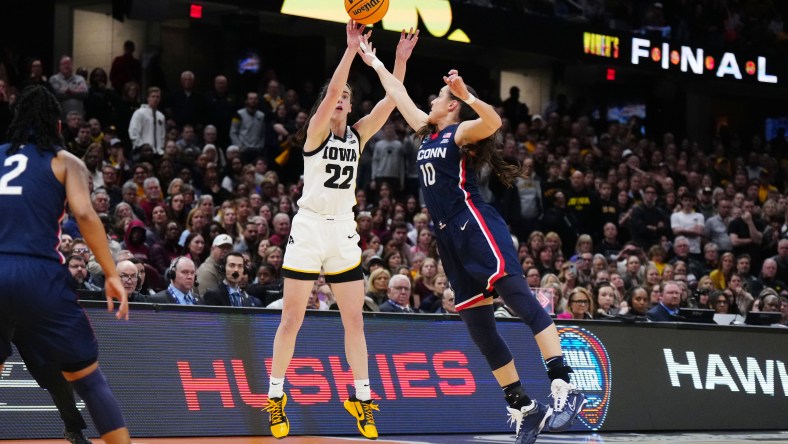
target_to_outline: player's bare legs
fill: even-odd
[[[314,285],[314,281],[284,278],[283,304],[280,323],[275,336],[273,350],[271,376],[277,378],[284,378],[294,352],[297,336],[303,322],[309,295]]]
[[[345,334],[345,352],[355,380],[368,379],[368,359],[367,346],[365,338],[362,310],[364,302],[364,294],[363,281],[352,281],[354,282],[336,283],[331,284],[340,312]]]

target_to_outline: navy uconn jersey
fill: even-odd
[[[346,126],[344,138],[334,135],[331,131],[323,143],[314,151],[308,153],[304,152],[304,184],[302,196],[297,203],[299,207],[320,215],[335,215],[352,213],[352,208],[356,204],[355,189],[360,151],[360,138],[357,132],[351,126]]]
[[[50,152],[40,153],[34,145],[26,145],[10,156],[7,151],[11,145],[7,144],[0,147],[0,255],[21,255],[48,258],[64,264],[64,259],[57,249],[60,241],[60,222],[64,216],[66,195],[64,185],[59,182],[52,171],[51,162],[56,153]]]
[[[476,179],[476,172],[468,165],[454,139],[458,123],[446,127],[442,131],[425,137],[419,149],[417,156],[417,164],[421,174],[421,187],[426,205],[432,218],[439,222],[445,222],[463,210],[467,209],[470,201],[480,204],[484,202],[478,190]]]

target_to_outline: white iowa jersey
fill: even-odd
[[[299,207],[321,215],[338,215],[350,213],[356,204],[355,189],[360,151],[360,138],[357,132],[351,127],[347,125],[344,139],[331,133],[318,149],[309,153],[304,152],[304,184],[302,197],[297,202]]]

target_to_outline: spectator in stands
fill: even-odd
[[[202,297],[194,291],[195,276],[196,276],[194,264],[190,259],[183,257],[177,257],[170,265],[167,272],[167,276],[170,281],[169,287],[149,297],[148,302],[152,303],[165,304],[192,305],[203,305]]]
[[[707,219],[706,221],[704,234],[708,240],[718,245],[719,249],[723,252],[732,251],[731,238],[728,233],[728,229],[731,219],[730,215],[732,207],[730,200],[726,198],[722,198],[717,203],[716,208],[717,214]]]
[[[733,253],[727,252],[722,255],[720,262],[719,267],[711,272],[709,276],[712,282],[714,289],[719,290],[723,290],[728,287],[728,283],[735,271],[735,258]]]
[[[372,171],[372,181],[369,186],[373,189],[375,189],[385,182],[390,186],[392,197],[398,198],[402,192],[405,172],[406,158],[406,153],[404,144],[398,139],[396,134],[394,125],[390,120],[384,126],[382,130],[383,137],[373,145]]]
[[[204,258],[205,242],[203,235],[199,232],[193,232],[186,236],[183,248],[184,252],[184,256],[192,260],[198,268],[202,263]]]
[[[389,281],[387,292],[388,300],[380,305],[380,312],[399,313],[414,313],[413,309],[409,306],[409,302],[411,291],[411,286],[410,279],[406,276],[398,274],[393,274]]]
[[[454,303],[455,301],[455,295],[452,289],[447,287],[443,291],[441,302],[441,306],[434,312],[440,314],[458,314]]]
[[[733,274],[730,279],[729,285],[724,291],[731,305],[729,312],[744,315],[749,311],[754,299],[751,290],[744,287],[742,277],[737,274]]]
[[[218,287],[222,280],[222,277],[219,270],[219,264],[223,256],[231,251],[233,243],[231,237],[225,234],[220,234],[214,238],[209,257],[200,266],[197,270],[196,278],[199,283],[198,291],[200,292],[200,296],[204,295],[207,291]]]
[[[777,255],[773,256],[772,258],[777,265],[777,271],[776,275],[777,279],[783,282],[788,282],[788,239],[782,239],[778,242],[777,249]]]
[[[265,114],[258,109],[259,105],[259,98],[257,92],[249,92],[246,94],[245,107],[238,110],[232,120],[230,132],[230,136],[232,143],[240,148],[240,152],[244,163],[251,164],[256,158],[260,157],[265,158],[265,154],[263,151],[265,144],[265,133],[266,129],[265,118]]]
[[[141,105],[133,114],[129,123],[129,127],[128,132],[134,152],[139,153],[144,145],[148,145],[153,149],[153,153],[158,156],[164,154],[166,127],[164,114],[158,110],[161,99],[161,90],[156,87],[149,87],[146,96],[146,104]]]
[[[110,72],[110,79],[112,86],[119,95],[123,93],[124,87],[130,82],[142,83],[142,66],[139,60],[134,58],[135,46],[133,41],[128,40],[124,42],[122,55],[118,56],[113,60]]]
[[[618,304],[617,290],[608,282],[604,282],[597,285],[594,289],[594,302],[596,309],[593,313],[594,319],[605,319],[613,317],[618,314],[618,310],[615,306]]]
[[[367,283],[365,296],[373,301],[378,307],[387,301],[388,284],[392,274],[386,269],[381,267],[373,270],[371,272]],[[370,259],[370,267],[372,264],[372,259]]]
[[[65,121],[67,114],[71,111],[76,111],[83,115],[85,111],[84,106],[84,102],[88,95],[88,87],[85,78],[79,75],[74,73],[73,61],[68,55],[62,55],[59,61],[59,72],[50,77],[49,82],[61,106],[62,118]]]
[[[589,290],[583,287],[577,287],[568,294],[567,299],[567,310],[556,317],[559,319],[587,320],[593,318],[591,313],[595,312],[595,308],[592,296]]]
[[[135,264],[128,260],[118,261],[117,268],[121,282],[128,296],[129,302],[147,302],[147,297],[138,290],[141,288],[140,274]]]
[[[618,228],[616,224],[612,222],[606,222],[602,228],[603,238],[597,245],[596,252],[603,255],[607,259],[612,259],[616,258],[622,249],[621,245],[618,238]]]
[[[205,126],[205,132],[210,126],[215,136],[214,140],[209,141],[204,132],[204,142],[215,144],[224,147],[228,146],[230,142],[229,134],[231,121],[237,109],[237,102],[235,97],[229,89],[227,76],[219,75],[214,78],[212,91],[206,93],[206,121],[213,124]]]
[[[681,289],[677,283],[673,281],[669,281],[664,284],[662,291],[662,300],[648,311],[646,315],[651,322],[667,322],[672,321],[677,314],[681,299]]]
[[[705,220],[702,214],[698,213],[694,208],[697,202],[695,195],[689,192],[686,192],[680,196],[681,210],[670,215],[672,233],[676,236],[683,236],[687,239],[689,248],[688,254],[697,260],[701,259],[701,239],[704,233],[705,227]]]
[[[722,314],[730,314],[730,302],[728,298],[728,294],[724,291],[720,291],[712,295],[710,299],[710,303],[715,311],[715,313]]]
[[[576,212],[567,208],[566,198],[564,192],[557,189],[553,195],[552,203],[545,212],[542,217],[541,222],[541,227],[548,227],[552,230],[557,233],[564,246],[561,250],[564,256],[568,257],[573,254],[572,249],[576,242],[578,235],[578,230],[580,226],[575,216]]]
[[[706,275],[710,274],[713,270],[718,268],[720,264],[719,248],[716,243],[712,242],[707,242],[703,247],[703,256],[702,269],[701,274]]]
[[[670,222],[666,215],[655,205],[657,198],[657,190],[655,186],[651,185],[647,185],[644,189],[643,202],[633,208],[631,217],[630,228],[633,242],[641,248],[646,249],[655,244],[659,244],[660,238],[664,235],[669,235],[669,230]]]
[[[188,124],[198,128],[201,132],[203,123],[205,119],[205,99],[201,92],[195,90],[195,76],[193,72],[187,70],[181,73],[180,80],[180,89],[174,91],[169,94],[166,100],[166,114],[172,118],[178,127],[182,127]]]
[[[700,262],[691,256],[689,252],[690,248],[690,241],[684,236],[679,235],[675,238],[674,243],[673,258],[668,262],[674,266],[678,262],[683,262],[687,267],[687,275],[691,274],[698,278],[703,275],[703,267]]]
[[[627,318],[645,318],[650,306],[649,296],[646,290],[642,287],[634,287],[628,291],[623,305],[626,310],[620,310],[619,315]]]
[[[433,291],[429,294],[421,298],[418,308],[418,312],[425,313],[435,313],[442,305],[443,294],[445,289],[448,288],[448,278],[444,273],[440,272],[434,277]]]
[[[733,218],[729,225],[729,233],[734,254],[738,257],[742,254],[748,254],[751,261],[751,265],[758,266],[761,264],[760,257],[760,243],[762,239],[762,232],[766,227],[766,222],[759,218],[753,214],[755,207],[753,200],[747,199],[742,203],[742,212],[740,216]]]
[[[283,250],[285,249],[289,238],[291,226],[291,221],[289,215],[282,213],[277,213],[272,220],[274,232],[269,238],[271,245],[278,246]]]
[[[240,287],[241,280],[246,271],[242,254],[238,252],[230,252],[224,258],[220,267],[223,267],[221,273],[224,277],[223,281],[216,288],[208,289],[204,295],[203,300],[206,305],[244,307],[262,307],[262,301],[256,297],[251,296]]]
[[[777,278],[777,262],[773,259],[769,258],[764,261],[761,270],[760,278],[747,290],[753,295],[759,295],[764,288],[770,288],[774,290],[779,294],[782,290],[786,288],[786,284]]]
[[[103,289],[89,281],[89,274],[87,268],[87,263],[84,257],[79,254],[74,254],[69,256],[66,262],[67,267],[73,279],[74,290],[100,291]]]

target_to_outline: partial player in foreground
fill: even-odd
[[[417,108],[401,82],[389,73],[377,57],[367,37],[362,37],[360,52],[364,61],[375,69],[386,91],[408,123],[422,139],[417,162],[422,178],[421,187],[426,205],[435,223],[439,252],[446,273],[455,292],[455,305],[472,338],[486,359],[505,394],[511,421],[516,424],[517,443],[533,443],[545,424],[551,432],[567,430],[585,403],[585,398],[570,381],[571,368],[564,362],[557,329],[551,319],[535,298],[526,282],[505,222],[495,209],[485,203],[478,191],[476,182],[477,168],[483,164],[489,164],[493,173],[505,184],[510,185],[520,173],[518,168],[504,162],[498,153],[496,136],[502,122],[492,106],[481,101],[465,83],[456,70],[451,70],[443,78],[445,85],[432,102],[429,115]],[[521,383],[509,348],[497,331],[491,295],[496,294],[531,328],[545,361],[551,384],[552,404],[548,406],[528,397]]]
[[[357,421],[358,430],[365,438],[376,439],[378,435],[373,413],[379,407],[372,401],[368,370],[368,356],[363,323],[364,286],[353,206],[356,205],[355,186],[361,152],[366,143],[384,125],[395,105],[386,96],[368,114],[350,127],[346,121],[351,110],[352,92],[346,82],[365,27],[351,21],[346,25],[347,47],[329,83],[323,88],[306,125],[297,136],[303,144],[304,168],[304,189],[298,204],[299,210],[294,219],[283,263],[284,291],[281,321],[275,337],[267,407],[271,432],[277,439],[289,435],[290,423],[284,411],[287,400],[283,387],[285,375],[294,352],[297,334],[303,322],[310,292],[322,269],[335,295],[344,328],[345,353],[354,377],[355,395],[344,402],[344,407]],[[418,32],[403,33],[396,50],[395,72],[400,81],[404,76],[406,63],[418,39]]]
[[[75,293],[67,285],[70,275],[58,250],[60,225],[67,202],[91,250],[104,271],[108,310],[113,311],[113,299],[120,301],[117,319],[128,319],[128,302],[109,249],[104,227],[92,207],[88,187],[89,174],[83,162],[61,148],[60,127],[60,107],[54,96],[41,86],[29,86],[18,97],[14,119],[9,128],[10,144],[0,146],[0,268],[4,271],[0,276],[0,367],[11,354],[11,342],[17,338],[23,339],[27,350],[41,356],[45,361],[57,363],[65,378],[86,404],[96,427],[107,444],[126,444],[131,442],[121,411],[97,362],[98,348],[96,338]]]

